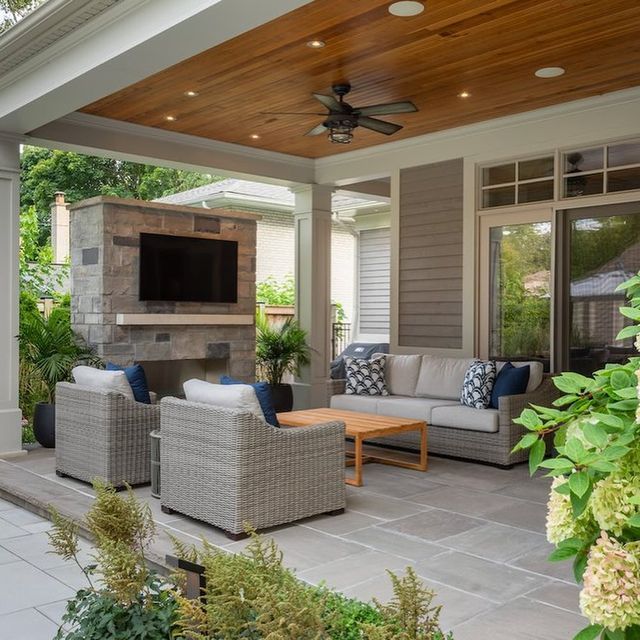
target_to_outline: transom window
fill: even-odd
[[[640,141],[634,141],[569,151],[562,153],[563,181],[563,197],[570,198],[640,189]]]
[[[554,200],[554,186],[555,162],[554,155],[548,155],[543,157],[520,160],[489,166],[483,167],[481,171],[481,208],[489,208],[519,204]]]

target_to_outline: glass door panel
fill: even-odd
[[[490,225],[484,234],[488,243],[488,268],[486,273],[488,281],[488,357],[493,358],[519,360],[537,359],[543,362],[548,372],[550,363],[551,323],[551,272],[552,238],[551,221],[512,224]]]
[[[630,355],[636,355],[632,339],[617,341],[616,336],[621,329],[632,322],[622,317],[618,310],[625,302],[624,293],[615,291],[617,286],[640,270],[640,205],[634,205],[638,212],[615,215],[595,215],[591,217],[579,212],[572,212],[569,217],[568,232],[568,260],[569,284],[567,288],[569,320],[568,327],[568,350],[565,354],[569,369],[587,375],[609,363],[624,362]]]

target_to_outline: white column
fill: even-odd
[[[311,348],[311,364],[303,370],[295,388],[295,409],[326,406],[326,384],[331,353],[330,348],[331,316],[331,205],[332,187],[318,185],[306,185],[292,190],[295,196],[294,218],[295,222],[295,271],[296,293],[296,317],[308,334],[308,341]]]
[[[16,337],[19,330],[18,302],[19,298],[19,175],[20,171],[19,156],[19,144],[14,141],[0,138],[0,457],[21,455],[21,412],[18,406],[18,346]]]
[[[68,205],[65,201],[65,196],[64,192],[55,192],[55,202],[51,206],[51,242],[53,253],[53,262],[56,264],[62,264],[66,262],[70,255],[70,217]]]

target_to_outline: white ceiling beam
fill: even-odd
[[[26,133],[164,69],[308,3],[311,0],[270,0],[266,2],[251,0],[122,0],[78,27],[0,78],[0,130],[12,133]],[[68,4],[87,5],[87,0],[70,0]]]
[[[314,160],[262,150],[235,144],[210,140],[194,136],[79,113],[75,113],[45,125],[22,137],[22,143],[131,161],[242,178],[291,186],[301,183],[312,183],[314,179]]]

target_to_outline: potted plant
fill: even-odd
[[[55,387],[58,382],[70,380],[73,367],[80,363],[97,364],[101,361],[72,331],[66,309],[56,309],[46,319],[39,314],[32,314],[22,320],[19,338],[21,366],[21,375],[30,377],[32,393],[35,387],[41,400],[35,403],[33,409],[33,428],[36,439],[42,446],[50,448],[55,446]],[[26,381],[22,381],[21,388],[27,388]]]
[[[293,394],[291,385],[283,383],[284,374],[298,374],[301,367],[310,363],[310,349],[306,342],[307,335],[295,319],[288,319],[284,322],[271,324],[264,313],[258,313],[256,323],[257,334],[256,339],[256,361],[258,370],[268,383],[272,392],[273,402],[276,412],[284,412],[291,411],[293,406]]]

